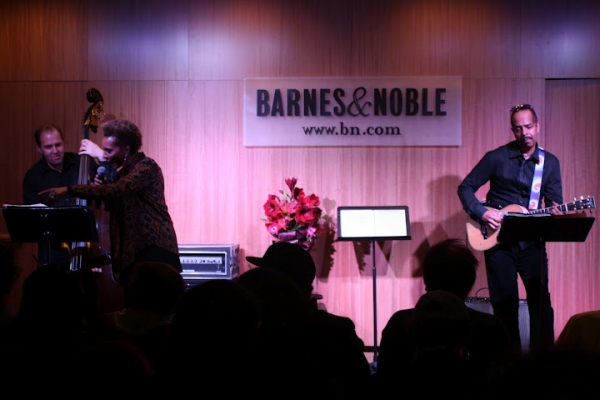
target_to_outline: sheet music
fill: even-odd
[[[354,237],[398,237],[407,236],[408,232],[406,220],[406,214],[404,210],[378,210],[366,209],[362,210],[359,209],[355,210],[345,210],[340,213],[343,220],[341,227],[340,236],[349,238]]]

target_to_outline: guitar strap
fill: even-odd
[[[544,149],[540,146],[538,146],[538,161],[535,167],[532,183],[531,189],[528,210],[534,210],[538,208],[540,196],[542,180],[544,162],[545,158]]]

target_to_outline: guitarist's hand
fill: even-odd
[[[491,210],[487,210],[483,215],[481,219],[488,227],[495,230],[499,229],[503,218],[503,216],[501,213]]]
[[[549,210],[552,215],[563,215],[564,213],[564,212],[560,210],[559,205],[557,202],[552,202],[552,205]]]

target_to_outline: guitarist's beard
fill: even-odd
[[[524,152],[528,151],[536,146],[536,142],[533,137],[532,135],[525,135],[520,138],[519,144],[519,148],[520,148],[522,152]]]

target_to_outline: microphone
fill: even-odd
[[[97,170],[97,174],[100,180],[101,180],[104,182],[106,181],[107,177],[107,171],[105,167],[103,166],[99,166]]]

